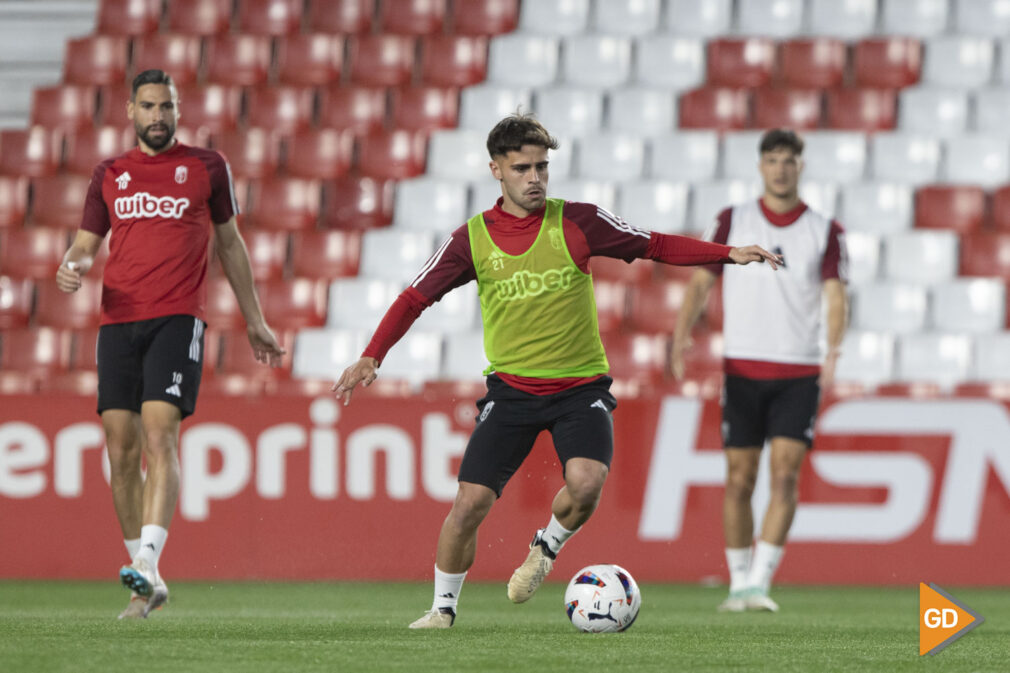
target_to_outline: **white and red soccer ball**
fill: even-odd
[[[582,631],[595,633],[624,631],[633,624],[638,615],[642,600],[639,588],[633,577],[623,568],[614,564],[599,564],[582,568],[570,581],[566,590],[564,600],[568,616],[574,626]]]

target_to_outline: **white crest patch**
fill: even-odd
[[[181,165],[176,167],[175,172],[175,181],[180,184],[182,184],[186,182],[188,175],[188,169],[185,165]]]

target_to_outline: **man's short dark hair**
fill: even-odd
[[[145,85],[152,84],[164,85],[174,89],[176,88],[173,80],[165,71],[158,69],[149,69],[140,73],[133,79],[131,91],[131,101],[135,100],[136,94],[140,87]]]
[[[487,139],[487,149],[492,159],[498,156],[504,156],[511,151],[520,151],[524,145],[531,145],[543,147],[547,149],[557,149],[559,145],[558,141],[547,132],[543,125],[530,114],[517,111],[498,122],[490,132]]]
[[[801,156],[804,148],[804,142],[795,132],[790,129],[780,128],[770,130],[763,135],[759,147],[760,154],[780,149],[787,149],[792,151],[794,155]]]

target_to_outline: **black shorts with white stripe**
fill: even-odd
[[[184,418],[193,413],[201,380],[204,351],[204,321],[189,315],[173,315],[141,321],[104,325],[100,328],[97,351],[98,373],[98,413],[111,409],[123,409],[140,412],[142,402],[157,400],[168,402],[178,407]]]

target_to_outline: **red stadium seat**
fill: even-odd
[[[37,327],[7,330],[2,335],[2,346],[0,352],[0,370],[6,371],[11,370],[38,376],[46,376],[66,371],[69,364],[69,358],[71,338],[69,333],[49,327]]]
[[[993,192],[992,199],[993,224],[998,229],[1002,231],[1010,231],[1010,184],[997,189]]]
[[[33,177],[53,175],[58,171],[62,152],[62,134],[39,125],[26,129],[8,129],[0,130],[0,174]]]
[[[283,359],[284,365],[274,368],[256,360],[245,330],[226,331],[221,334],[217,370],[217,374],[230,375],[240,375],[254,379],[282,379],[290,377],[290,364],[294,347],[295,331],[274,329],[274,334],[282,348],[287,352]]]
[[[608,333],[601,335],[612,375],[623,380],[631,380],[649,384],[657,384],[663,381],[667,373],[670,340],[667,334],[628,334]]]
[[[387,114],[386,89],[375,87],[338,87],[334,86],[322,91],[320,95],[320,127],[351,131],[353,134],[362,135],[381,130],[384,126]]]
[[[132,96],[132,88],[130,84],[124,83],[117,83],[103,86],[98,88],[98,101],[95,125],[122,125],[129,124],[132,128],[132,123],[127,118],[127,106]]]
[[[752,37],[747,38],[718,39],[709,42],[706,49],[707,55],[707,83],[711,86],[742,87],[756,87],[768,84],[771,79],[775,63],[775,43],[770,39]]]
[[[709,128],[722,131],[743,129],[748,126],[750,102],[750,94],[747,90],[711,87],[704,87],[683,93],[679,105],[679,128]]]
[[[630,291],[628,326],[633,331],[653,333],[673,333],[679,308],[682,304],[686,287],[686,283],[675,281],[667,281],[634,287]]]
[[[162,10],[162,0],[101,0],[99,5],[96,23],[96,32],[102,34],[135,36],[153,33],[157,30],[160,22]]]
[[[199,36],[180,34],[153,34],[134,39],[132,69],[134,76],[149,69],[162,69],[170,75],[177,86],[194,83],[198,79],[201,57],[201,41]]]
[[[98,376],[96,371],[70,371],[52,376],[42,377],[39,382],[39,391],[46,394],[67,394],[93,398],[97,390]]]
[[[68,247],[68,241],[65,232],[47,228],[28,228],[11,230],[0,236],[0,271],[3,275],[21,278],[31,278],[52,281]]]
[[[960,243],[960,262],[959,273],[963,276],[982,276],[986,277],[997,276],[1001,277],[1005,280],[1010,281],[1010,231],[975,231],[962,235]]]
[[[10,227],[19,227],[23,225],[27,206],[28,182],[26,178],[0,175],[0,230]]]
[[[304,86],[325,86],[340,81],[343,62],[344,37],[323,33],[287,35],[277,41],[277,79],[282,84]]]
[[[785,127],[804,130],[818,128],[822,114],[822,93],[817,89],[759,88],[754,93],[753,105],[754,111],[752,124],[755,128],[762,129]]]
[[[347,35],[370,33],[372,26],[372,21],[375,14],[375,0],[310,0],[310,6],[308,18],[308,28],[313,31]]]
[[[309,127],[312,123],[315,101],[315,89],[307,87],[281,86],[276,85],[257,87],[248,92],[246,122],[248,126],[267,128],[278,134],[286,136]]]
[[[601,333],[617,331],[622,327],[627,311],[628,288],[624,283],[602,280],[593,283],[598,322]]]
[[[68,40],[64,57],[64,81],[68,83],[101,85],[125,82],[126,76],[129,42],[127,37],[114,35],[93,35],[80,38]]]
[[[986,194],[981,187],[962,185],[931,185],[919,189],[915,195],[915,228],[951,229],[963,234],[979,230],[985,221],[986,213]]]
[[[846,62],[846,44],[840,40],[828,38],[817,38],[813,39],[792,39],[781,44],[780,77],[786,85],[801,88],[830,88],[840,86],[844,77]]]
[[[98,163],[108,158],[116,156],[131,149],[135,145],[136,139],[134,126],[109,125],[86,129],[81,129],[66,138],[66,155],[64,161],[64,169],[69,172],[90,177]]]
[[[292,272],[297,277],[326,280],[341,277],[357,276],[361,249],[361,233],[336,230],[329,231],[309,231],[295,232],[292,236]]]
[[[223,277],[211,277],[207,283],[207,290],[206,319],[208,330],[220,331],[245,329],[246,325],[233,291],[227,279]],[[216,260],[211,263],[220,265]]]
[[[856,43],[854,50],[854,69],[856,82],[860,87],[900,88],[914,84],[919,81],[922,64],[921,45],[919,41],[913,38],[894,37],[868,38]]]
[[[334,179],[347,174],[352,160],[354,145],[354,137],[351,133],[340,131],[334,128],[308,129],[297,133],[287,141],[287,147],[285,168],[290,175],[307,178]]]
[[[246,222],[253,226],[274,230],[302,230],[315,228],[319,213],[320,199],[320,187],[318,182],[299,178],[269,178],[253,182],[251,186],[250,205],[246,215]]]
[[[365,229],[388,226],[392,221],[393,211],[395,180],[382,180],[352,175],[325,183],[323,194],[323,225],[329,228],[344,229]]]
[[[237,9],[237,18],[238,28],[241,33],[273,36],[284,35],[298,32],[301,23],[303,0],[238,0]]]
[[[428,86],[413,86],[393,90],[392,95],[391,110],[393,127],[426,132],[442,128],[455,128],[458,122],[459,106],[459,94],[457,89]]]
[[[857,130],[868,132],[895,129],[897,114],[897,93],[892,89],[842,88],[829,91],[827,98],[827,126],[832,129]]]
[[[424,134],[397,129],[390,131],[381,131],[369,134],[359,139],[358,168],[365,176],[383,179],[402,179],[419,175],[425,172],[426,152],[426,139]]]
[[[63,329],[82,329],[97,326],[99,322],[102,287],[101,280],[86,276],[82,282],[82,287],[74,293],[66,293],[60,290],[54,282],[39,283],[37,289],[37,301],[35,311],[35,320],[37,324]]]
[[[461,87],[482,82],[486,78],[488,49],[486,38],[461,35],[435,35],[422,38],[421,55],[421,79],[424,83],[437,86],[450,86]]]
[[[511,32],[517,27],[519,15],[519,0],[469,0],[465,2],[454,2],[452,17],[453,33],[457,35],[495,35]]]
[[[251,128],[243,130],[233,130],[222,133],[213,137],[212,144],[213,148],[225,156],[235,176],[255,179],[274,175],[278,169],[280,150],[280,138],[268,128]]]
[[[33,395],[40,391],[40,386],[39,377],[16,371],[6,371],[0,370],[0,394],[7,395]]]
[[[271,63],[271,40],[268,36],[237,34],[222,34],[206,39],[206,80],[210,82],[230,85],[247,86],[266,83]]]
[[[721,332],[696,328],[692,334],[693,345],[685,352],[685,377],[692,380],[703,381],[713,376],[720,377],[723,371],[723,336]]]
[[[414,61],[415,39],[409,36],[376,34],[378,35],[357,35],[350,39],[349,57],[350,61],[350,81],[354,83],[375,86],[400,86],[411,82]]]
[[[31,279],[23,278],[13,278],[7,275],[0,275],[0,327],[5,333],[9,330],[26,327],[30,322],[33,304],[34,288],[34,283]]]
[[[610,281],[617,281],[629,284],[645,284],[651,282],[654,263],[649,261],[635,261],[629,264],[620,259],[600,256],[591,258],[590,269],[594,279]]]
[[[259,229],[248,229],[241,234],[247,248],[254,278],[257,282],[278,279],[284,275],[288,252],[288,233],[283,231],[271,231]],[[214,270],[223,272],[219,264],[214,264]]]
[[[224,33],[228,31],[231,18],[232,0],[171,0],[167,5],[167,25],[168,31],[194,35],[206,36]]]
[[[383,0],[381,4],[381,32],[388,34],[421,35],[434,34],[442,32],[446,14],[446,0]]]
[[[263,282],[258,284],[259,296],[267,322],[275,330],[294,330],[310,327],[318,327],[325,324],[327,304],[327,286],[325,282],[303,278],[288,279]]]
[[[97,370],[97,346],[99,334],[99,327],[76,330],[73,334],[70,365],[72,369],[92,371]]]
[[[30,125],[40,125],[50,129],[71,130],[92,125],[96,113],[97,91],[95,86],[78,84],[62,84],[50,87],[40,87],[33,90]]]
[[[54,176],[33,179],[31,183],[31,210],[28,220],[30,224],[63,229],[75,229],[80,225],[88,187],[90,176],[63,174]]]
[[[179,87],[179,104],[180,122],[193,129],[202,129],[212,134],[218,134],[233,129],[237,126],[242,104],[242,90],[238,87],[210,84],[212,85]]]

